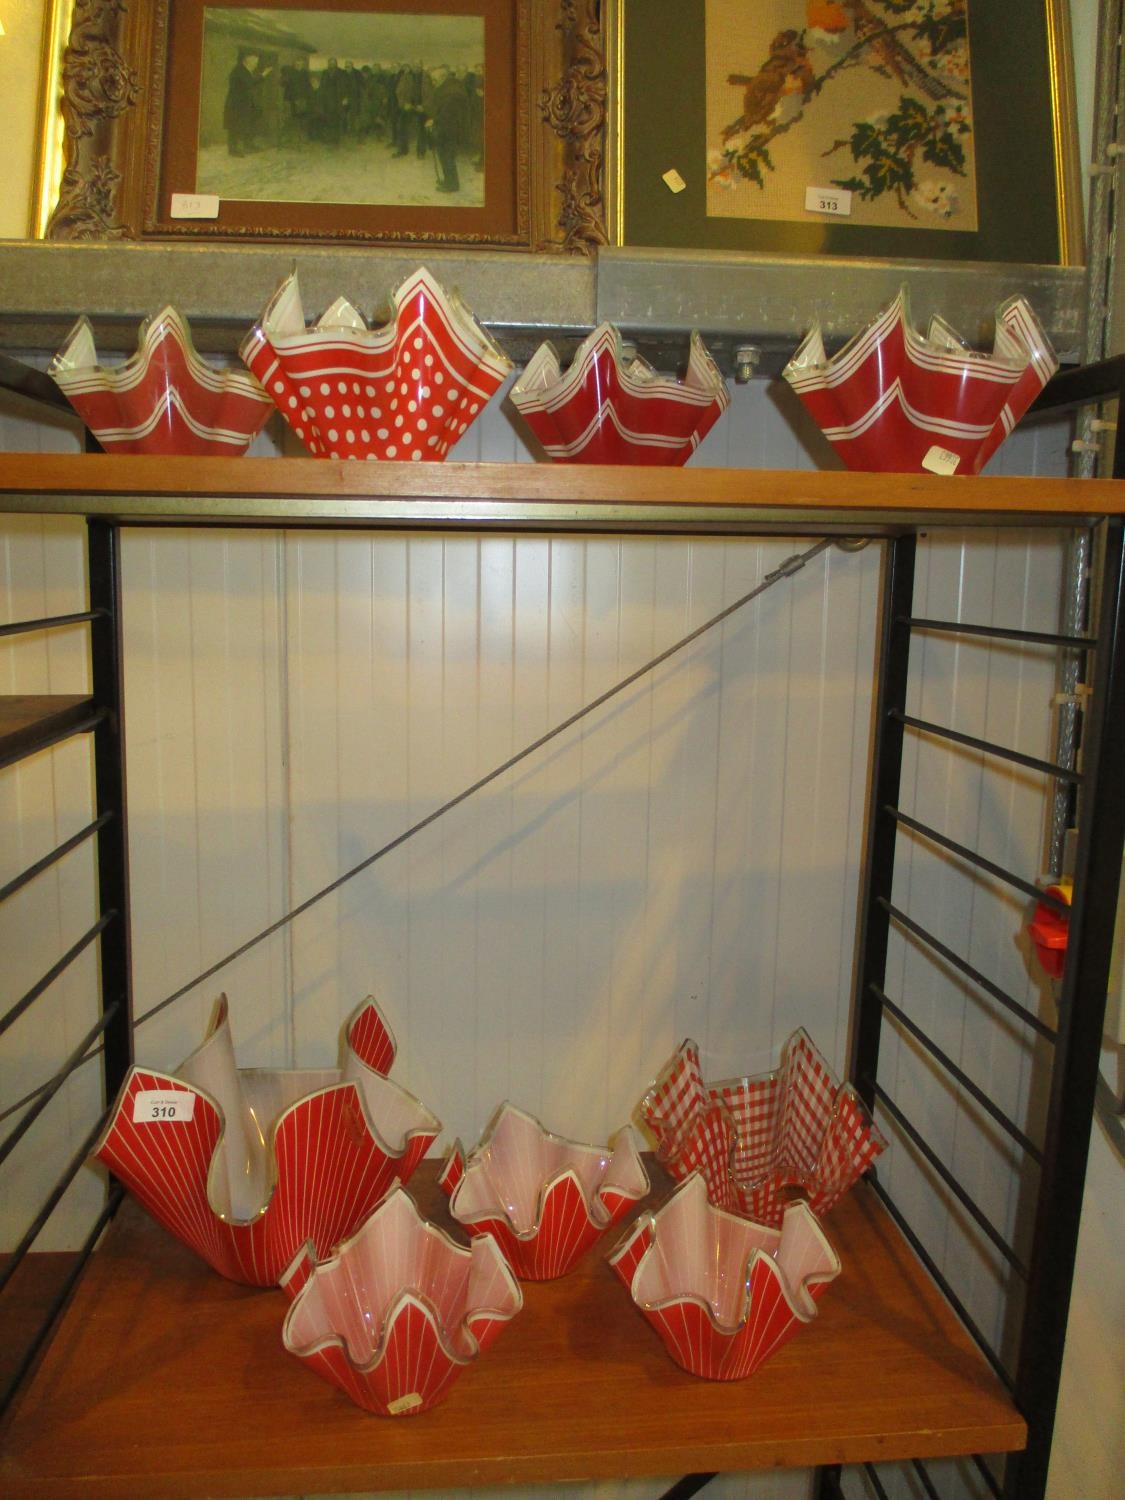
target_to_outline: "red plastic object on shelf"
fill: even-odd
[[[466,1156],[459,1140],[454,1143],[438,1181],[450,1199],[450,1213],[472,1235],[492,1235],[520,1280],[547,1280],[567,1274],[590,1247],[649,1193],[650,1183],[629,1128],[619,1131],[608,1149],[571,1141],[545,1130],[537,1119],[507,1102],[498,1108],[478,1145]]]
[[[704,1081],[698,1046],[688,1038],[673,1056],[639,1104],[639,1115],[655,1141],[657,1156],[677,1181],[699,1171],[713,1205],[775,1227],[782,1225],[787,1204],[802,1197],[816,1214],[826,1214],[883,1152],[886,1142],[852,1085],[840,1085],[804,1029],[797,1029],[785,1043],[779,1068],[763,1076],[734,1078],[711,1083]]]
[[[540,346],[510,390],[511,402],[551,459],[555,462],[683,466],[729,404],[729,390],[698,334],[691,335],[687,373],[683,382],[657,374],[642,358],[626,356],[618,328],[603,322],[583,341],[564,375],[556,348],[549,341]]]
[[[609,1259],[612,1267],[676,1363],[693,1375],[714,1380],[744,1379],[817,1316],[817,1301],[828,1284],[840,1274],[841,1263],[813,1213],[804,1202],[789,1204],[777,1229],[728,1214],[710,1203],[702,1176],[692,1174],[654,1215],[641,1215]]]
[[[1050,978],[1060,979],[1064,971],[1069,933],[1069,916],[1058,911],[1045,901],[1039,901],[1029,927],[1029,931],[1039,962]],[[1063,901],[1069,906],[1072,899],[1072,882],[1067,878],[1045,889],[1045,894]]]
[[[257,323],[241,342],[240,354],[309,452],[318,457],[395,461],[441,461],[483,409],[507,375],[512,364],[454,293],[446,292],[422,266],[392,292],[390,320],[383,326],[369,329],[360,312],[340,297],[314,325],[306,327],[296,271],[283,280]]]
[[[380,1416],[420,1415],[442,1399],[461,1372],[475,1360],[523,1307],[523,1296],[496,1241],[489,1235],[475,1237],[468,1250],[455,1243],[438,1227],[421,1217],[407,1191],[394,1187],[365,1222],[326,1262],[318,1265],[310,1242],[281,1276],[281,1287],[292,1300],[283,1328],[283,1346],[348,1395],[359,1406]]]
[[[872,472],[933,472],[939,474],[978,474],[1059,366],[1052,345],[1026,299],[1014,296],[996,309],[994,349],[989,355],[970,349],[943,318],[933,317],[924,336],[912,327],[905,288],[881,314],[831,358],[827,356],[819,323],[813,326],[782,373],[849,469]]]
[[[171,306],[142,323],[136,352],[120,366],[99,365],[89,318],[81,317],[50,364],[49,373],[80,417],[106,450],[114,453],[235,457],[242,455],[275,408],[252,374],[240,369],[213,369],[196,352],[187,321]]]
[[[392,1185],[407,1181],[442,1128],[439,1119],[386,1075],[395,1057],[395,1041],[374,999],[366,999],[347,1025],[343,1068],[303,1070],[237,1069],[224,995],[207,1038],[172,1076],[134,1065],[126,1075],[109,1121],[91,1155],[109,1168],[158,1222],[223,1276],[250,1285],[273,1286],[307,1240],[322,1257],[367,1217]]]

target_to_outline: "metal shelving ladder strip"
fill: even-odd
[[[0,626],[0,638],[85,624],[90,630],[92,690],[89,695],[41,695],[0,699],[0,767],[8,766],[79,734],[93,735],[95,813],[89,822],[0,887],[0,901],[8,900],[91,838],[97,842],[98,918],[0,1018],[1,1033],[48,995],[56,979],[93,942],[99,943],[100,1015],[58,1070],[9,1111],[19,1116],[0,1144],[0,1163],[30,1137],[34,1124],[69,1078],[97,1055],[102,1057],[105,1100],[112,1101],[132,1060],[132,1023],[124,759],[121,731],[121,650],[116,527],[93,519],[88,524],[89,609]],[[121,1191],[114,1186],[8,1375],[0,1396],[3,1411],[47,1340],[56,1319],[120,1201]],[[5,1256],[0,1273],[0,1294],[12,1279],[83,1165],[108,1116],[108,1103],[37,1209],[14,1250]],[[43,400],[41,392],[22,391]]]
[[[1012,1500],[1042,1500],[1046,1487],[1093,1112],[1125,827],[1125,795],[1113,770],[1125,757],[1125,540],[1120,519],[1105,521],[1101,541],[1099,621],[1096,635],[1043,633],[915,616],[913,609],[916,537],[907,534],[887,542],[871,799],[850,1075],[869,1106],[887,1118],[1027,1286],[1013,1371],[974,1322],[965,1305],[885,1186],[875,1178],[871,1185],[1014,1398],[1028,1425],[1028,1446],[1006,1459],[1002,1484],[980,1454],[973,1461],[988,1492]],[[1094,654],[1093,692],[1082,726],[1082,772],[909,715],[906,708],[912,635],[930,631]],[[1017,872],[1008,870],[899,809],[904,742],[908,733],[997,757],[1074,786],[1079,798],[1073,904],[1067,909]],[[891,897],[898,838],[922,839],[1031,898],[1070,911],[1068,956],[1058,999],[1058,1026],[1048,1026],[930,932],[922,914],[902,909]],[[1013,1014],[1053,1048],[1049,1103],[1042,1142],[1032,1141],[886,991],[887,948],[893,927],[907,934]],[[896,1102],[878,1074],[883,1025],[892,1025],[922,1047],[931,1062],[995,1121],[1039,1172],[1031,1255],[1026,1266]],[[1056,406],[1119,396],[1125,383],[1125,360],[1117,359],[1058,384]],[[842,1495],[840,1470],[827,1468],[819,1475],[821,1497]],[[926,1494],[938,1494],[923,1462],[911,1464]],[[1113,466],[1115,478],[1125,473],[1125,452],[1119,443]],[[870,1464],[865,1473],[876,1494],[887,1493]]]

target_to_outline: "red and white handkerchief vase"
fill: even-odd
[[[796,1030],[785,1043],[779,1069],[759,1077],[704,1083],[697,1044],[686,1039],[639,1105],[639,1113],[654,1140],[658,1157],[676,1181],[700,1172],[712,1204],[775,1227],[781,1225],[787,1204],[802,1197],[816,1214],[825,1215],[884,1151],[886,1143],[851,1084],[841,1086],[803,1028]]]
[[[460,1372],[483,1352],[523,1306],[522,1294],[496,1242],[489,1236],[476,1237],[466,1250],[420,1216],[408,1192],[395,1187],[362,1226],[319,1266],[311,1245],[306,1245],[281,1277],[281,1285],[292,1300],[283,1328],[283,1346],[366,1410],[385,1416],[419,1415],[444,1397]]]
[[[748,1376],[817,1316],[817,1299],[841,1271],[840,1261],[813,1214],[804,1203],[790,1204],[778,1230],[724,1212],[709,1202],[704,1181],[693,1173],[654,1215],[642,1215],[611,1256],[610,1263],[649,1323],[656,1329],[672,1359],[689,1373],[711,1380],[739,1380]]]
[[[438,1118],[386,1075],[395,1057],[395,1041],[375,1001],[369,998],[354,1012],[346,1029],[343,1068],[287,1071],[237,1068],[224,995],[204,1043],[171,1075],[136,1066],[127,1075],[93,1157],[108,1167],[160,1223],[223,1276],[252,1285],[274,1285],[307,1239],[322,1258],[368,1216],[390,1186],[407,1181],[442,1128]]]
[[[924,337],[911,326],[905,289],[876,319],[829,359],[819,324],[814,324],[782,373],[850,470],[978,474],[1058,368],[1058,359],[1032,308],[1023,297],[1013,297],[996,309],[994,345],[990,355],[971,350],[942,318],[934,316]]]
[[[276,409],[253,375],[241,369],[213,369],[196,352],[187,321],[171,306],[142,323],[136,352],[120,366],[99,365],[89,318],[80,318],[49,366],[49,373],[88,428],[107,451],[128,454],[239,456]]]
[[[725,382],[697,333],[691,336],[688,366],[683,382],[659,375],[640,357],[626,358],[618,329],[603,322],[583,341],[564,375],[556,349],[549,342],[541,345],[509,392],[512,403],[548,455],[557,462],[683,466],[729,404],[730,396]]]
[[[497,1240],[518,1277],[528,1280],[546,1280],[564,1276],[593,1244],[651,1190],[630,1129],[624,1128],[607,1149],[577,1143],[551,1134],[533,1117],[505,1102],[495,1114],[479,1144],[466,1159],[460,1142],[455,1142],[438,1181],[450,1198],[450,1213],[472,1235],[490,1234]]]
[[[456,295],[443,290],[425,268],[420,268],[393,291],[389,321],[373,330],[350,303],[340,297],[314,325],[306,326],[296,271],[284,280],[239,348],[243,359],[309,452],[323,458],[401,461],[441,461],[483,409],[511,369],[511,363]]]

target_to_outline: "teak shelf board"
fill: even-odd
[[[73,1252],[41,1252],[25,1257],[0,1295],[0,1326],[4,1330],[0,1341],[0,1397],[5,1396],[55,1297],[60,1291],[77,1258]],[[4,1269],[10,1257],[4,1254],[0,1259],[0,1270]]]
[[[282,1350],[283,1294],[235,1286],[207,1269],[129,1202],[93,1259],[38,1371],[0,1437],[0,1491],[7,1497],[240,1496],[588,1480],[1014,1450],[1026,1442],[1026,1425],[872,1194],[861,1187],[833,1212],[825,1225],[843,1260],[844,1273],[824,1295],[818,1320],[747,1381],[722,1385],[697,1379],[678,1370],[605,1263],[605,1244],[560,1282],[524,1285],[525,1308],[476,1366],[466,1369],[444,1403],[418,1418],[382,1419],[364,1413]],[[445,1223],[430,1163],[410,1185],[425,1212]]]
[[[5,765],[72,732],[94,713],[93,700],[86,695],[0,695],[0,765]]]
[[[1104,515],[1125,513],[1125,481],[883,474],[694,468],[678,469],[513,463],[360,463],[307,458],[167,458],[112,455],[14,453],[0,456],[0,510],[104,515],[137,522],[275,525],[475,525],[549,527],[756,529],[886,531],[940,520],[947,524],[1084,524]]]

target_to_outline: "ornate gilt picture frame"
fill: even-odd
[[[45,65],[42,181],[51,180],[51,141],[62,121],[57,197],[44,230],[46,238],[369,241],[585,252],[607,241],[603,178],[608,88],[598,0],[273,0],[265,5],[223,0],[53,0]]]

